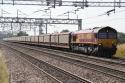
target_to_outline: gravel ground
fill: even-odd
[[[8,83],[52,83],[52,81],[48,79],[46,75],[44,73],[37,69],[33,66],[25,61],[25,60],[20,58],[20,57],[17,56],[21,54],[10,49],[3,47],[2,48],[2,53],[5,57],[7,66],[8,68],[9,74],[9,78],[10,82]]]
[[[125,81],[122,81],[117,79],[110,76],[104,75],[104,74],[93,71],[86,68],[77,66],[68,62],[64,61],[60,59],[55,58],[57,59],[51,57],[47,55],[45,55],[41,53],[35,52],[37,51],[32,51],[32,52],[28,50],[24,49],[19,49],[22,50],[27,53],[39,59],[49,63],[56,66],[61,68],[65,70],[78,75],[84,78],[88,79],[93,82],[96,83],[125,83]]]

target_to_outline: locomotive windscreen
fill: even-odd
[[[109,27],[107,27],[102,29],[101,29],[98,34],[98,38],[101,39],[116,39],[117,38],[117,34],[116,30],[113,29]]]
[[[107,33],[103,32],[100,32],[98,37],[101,39],[107,39]]]

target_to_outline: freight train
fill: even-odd
[[[101,56],[106,57],[111,57],[116,53],[117,47],[117,31],[111,27],[107,26],[105,27],[97,27],[90,29],[83,30],[72,32],[59,33],[49,34],[45,34],[37,36],[24,36],[18,37],[4,38],[4,41],[13,42],[29,44],[34,44],[44,46],[60,48],[64,48],[68,49],[72,51],[77,51],[88,54],[89,55]]]

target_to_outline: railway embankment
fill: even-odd
[[[8,73],[7,70],[8,72],[7,68],[4,57],[2,53],[1,48],[0,49],[0,83],[9,83],[9,78]]]
[[[5,57],[7,65],[8,71],[9,76],[9,82],[6,81],[8,81],[7,77],[8,79],[8,76],[6,76],[5,78],[5,73],[2,73],[3,76],[4,74],[4,77],[2,77],[3,80],[1,81],[0,79],[0,83],[56,83],[58,82],[53,82],[52,80],[48,79],[48,76],[43,72],[37,68],[33,66],[33,65],[29,63],[24,59],[23,59],[20,57],[19,57],[21,54],[17,52],[12,50],[12,49],[7,48],[3,46],[2,45],[1,51],[2,49],[2,53]],[[1,63],[1,59],[0,61]],[[1,72],[1,68],[0,71]],[[5,72],[5,69],[4,70]],[[1,73],[0,74],[1,76]]]

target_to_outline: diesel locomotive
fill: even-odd
[[[13,42],[29,44],[34,44],[44,46],[60,48],[64,48],[74,51],[81,52],[85,53],[89,55],[102,56],[107,57],[111,57],[116,53],[117,47],[117,31],[111,27],[107,26],[105,27],[96,27],[91,29],[87,29],[73,32],[59,33],[49,34],[45,34],[37,36],[24,36],[18,37],[4,38],[4,41]]]

